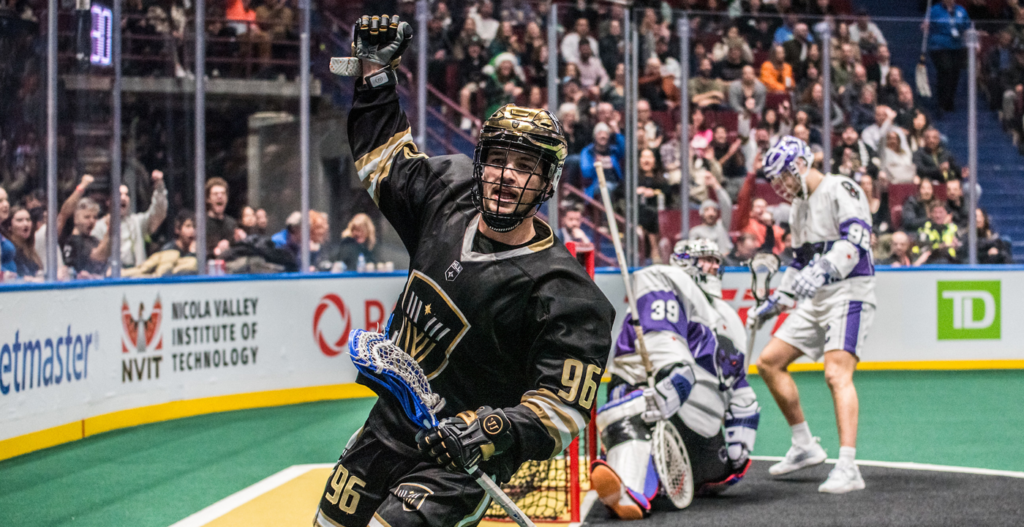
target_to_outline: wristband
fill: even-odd
[[[362,84],[358,87],[363,90],[370,89],[375,89],[397,85],[397,76],[394,70],[386,66],[377,71],[363,77]]]

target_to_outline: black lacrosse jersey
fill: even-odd
[[[403,241],[411,257],[410,273],[389,326],[389,337],[420,363],[434,390],[447,400],[439,418],[484,406],[503,409],[512,424],[516,447],[502,456],[517,466],[528,459],[546,460],[561,452],[587,425],[610,349],[614,308],[578,262],[552,234],[550,226],[533,217],[539,236],[530,245],[492,253],[475,252],[474,243],[481,217],[471,201],[473,164],[465,154],[430,158],[418,151],[394,87],[372,89],[359,85],[349,118],[348,133],[360,180]],[[416,426],[408,420],[396,400],[384,394],[373,407],[366,426],[385,427],[395,441],[415,447]]]

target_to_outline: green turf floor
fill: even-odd
[[[357,399],[207,415],[112,432],[0,462],[0,526],[46,526],[69,523],[85,526],[166,526],[293,464],[333,462],[370,408],[373,399]],[[980,371],[976,372],[860,372],[856,378],[861,407],[858,457],[862,459],[916,462],[1024,471],[1024,371]],[[796,374],[810,428],[832,457],[839,453],[831,398],[820,372]],[[789,444],[789,430],[759,376],[750,379],[763,407],[755,454],[783,455]]]

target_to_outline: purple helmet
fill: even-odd
[[[804,175],[799,172],[795,163],[797,159],[803,158],[808,168],[813,164],[813,154],[807,144],[798,138],[791,136],[783,136],[767,151],[764,157],[763,170],[765,175],[771,183],[774,189],[780,196],[789,201],[807,194]],[[786,171],[799,179],[802,192],[795,193],[784,185],[781,177]]]

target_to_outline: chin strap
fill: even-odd
[[[488,213],[482,213],[481,218],[490,229],[495,232],[502,233],[509,232],[519,226],[525,218],[516,218]]]

